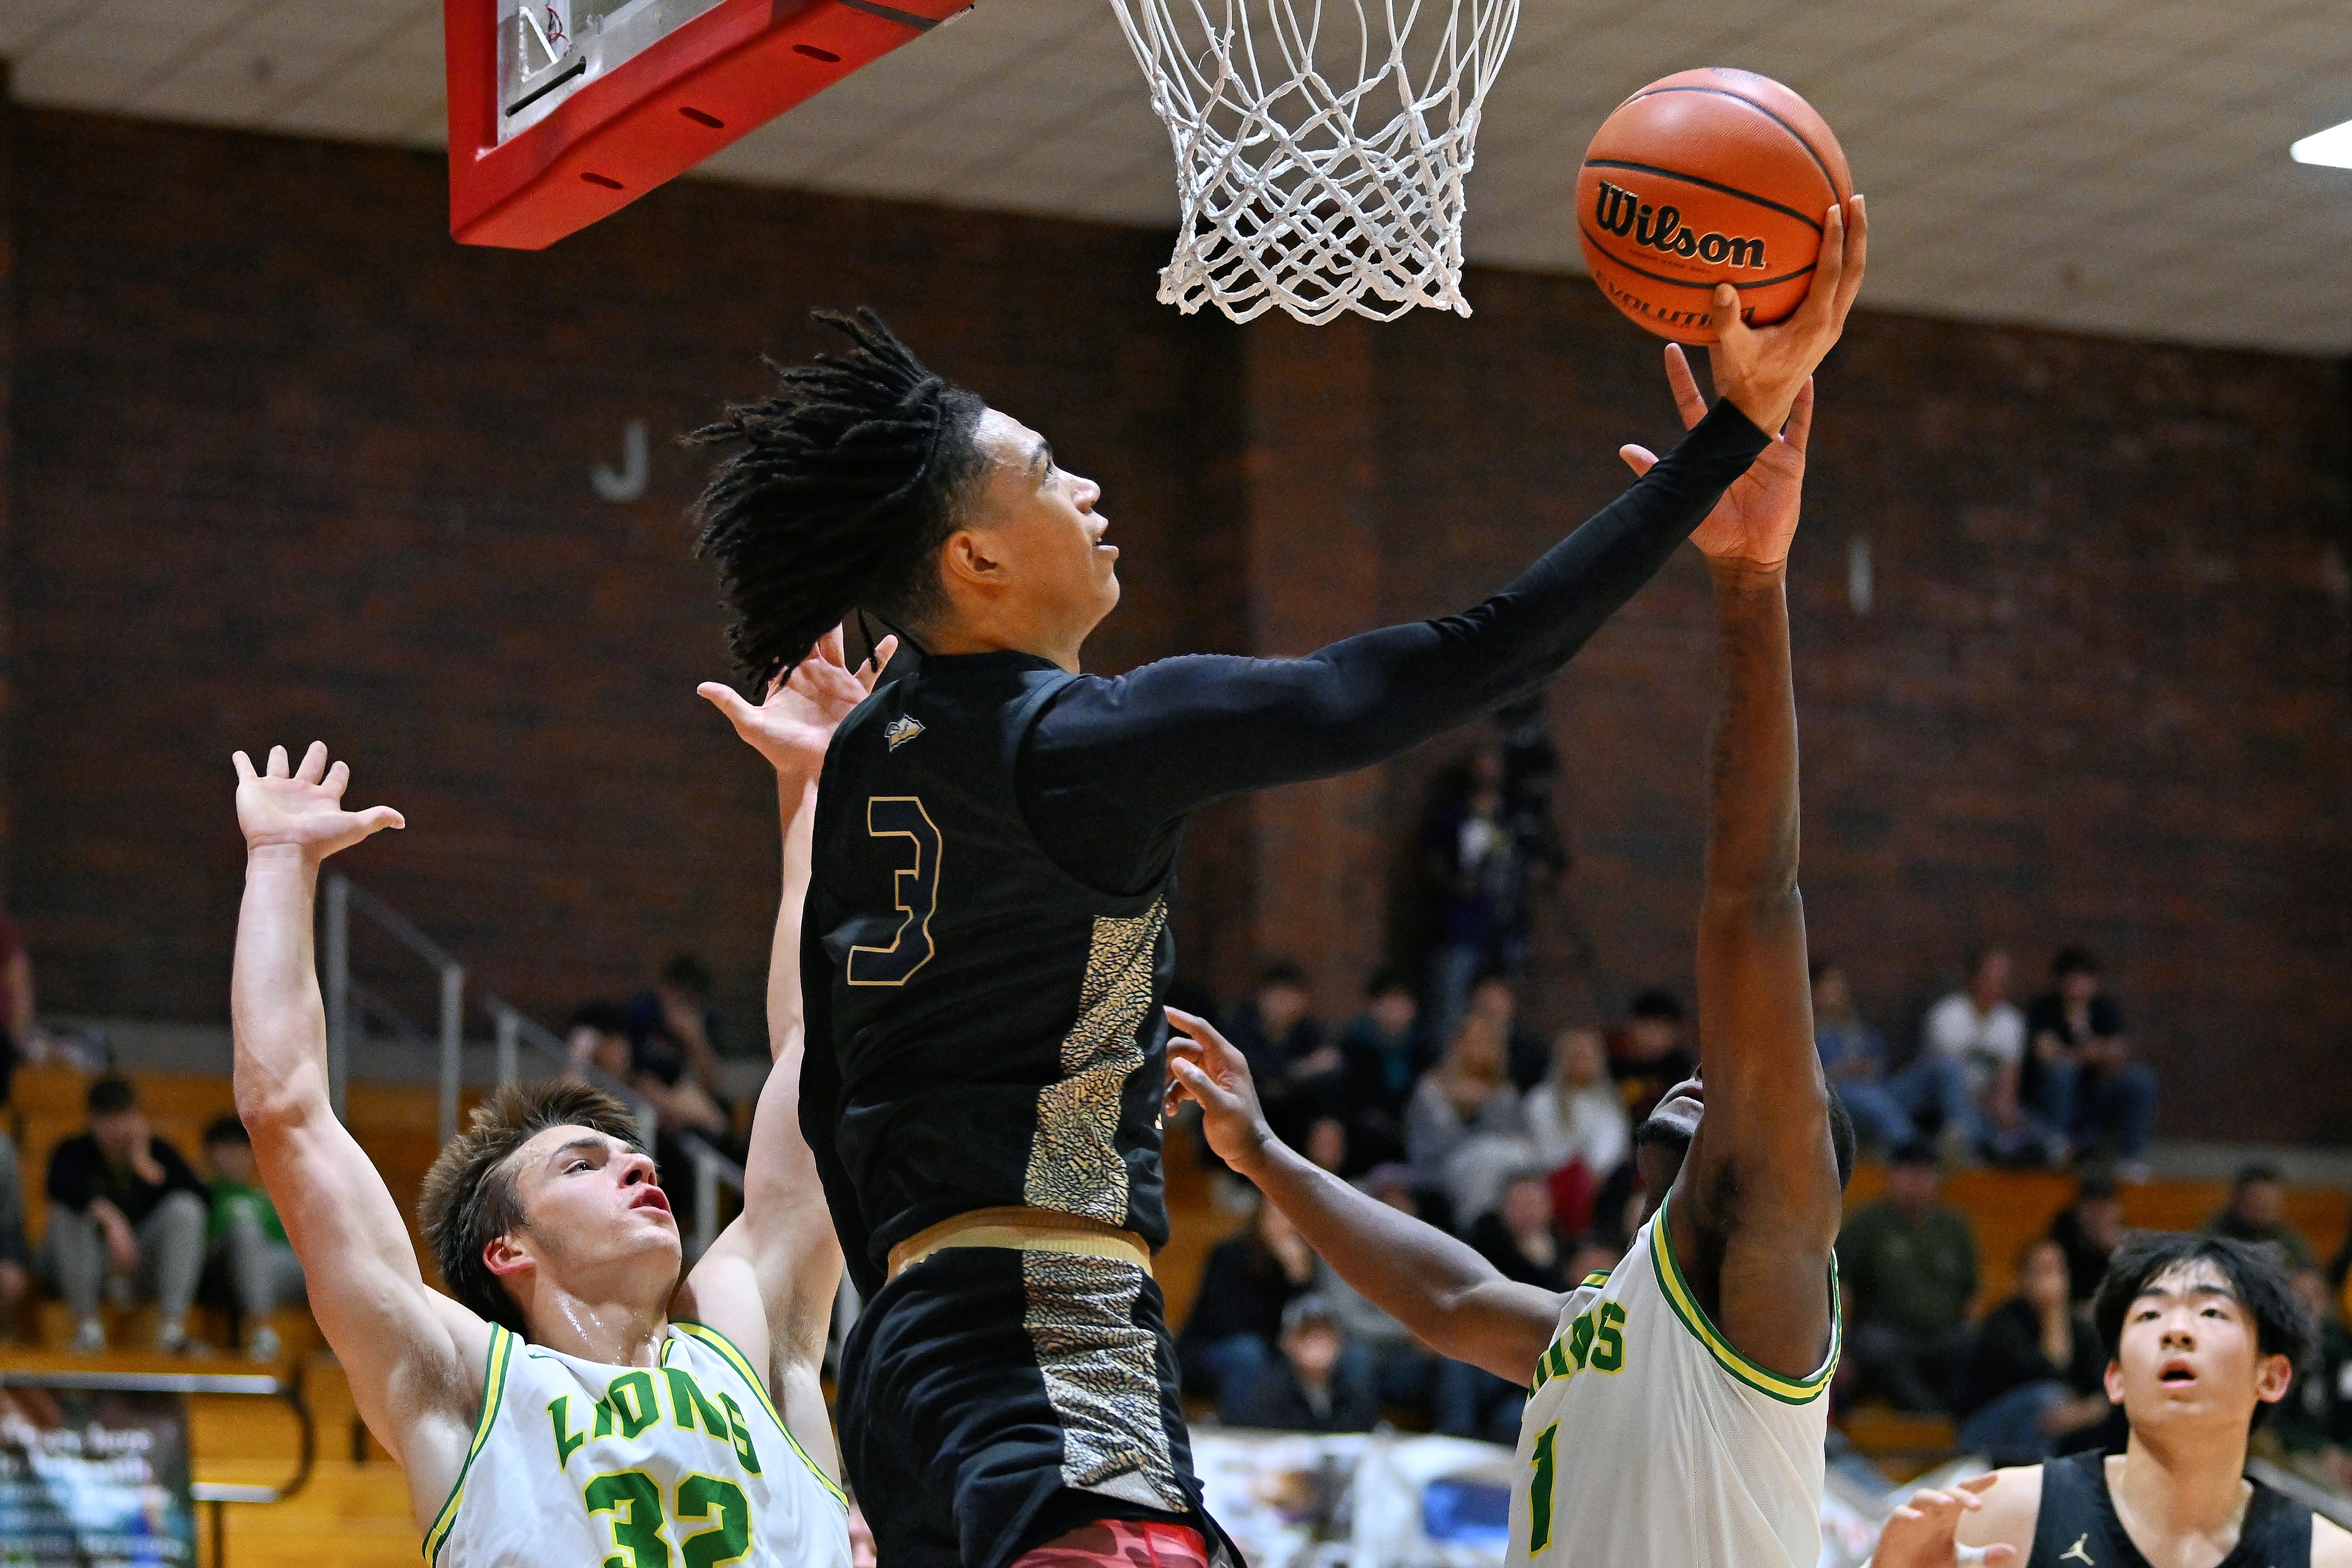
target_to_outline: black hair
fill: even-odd
[[[2245,1187],[2258,1182],[2279,1184],[2283,1178],[2278,1167],[2265,1162],[2256,1161],[2241,1166],[2231,1183],[2233,1195],[2242,1192]]]
[[[661,971],[660,977],[665,984],[698,998],[707,998],[713,988],[714,977],[709,968],[700,958],[690,953],[680,953],[669,959]]]
[[[2120,1195],[2120,1184],[2114,1170],[2102,1166],[2095,1166],[2083,1171],[2079,1177],[2074,1201],[2078,1204],[2085,1201],[2115,1199]]]
[[[584,1028],[604,1036],[625,1036],[629,1031],[627,1016],[621,1007],[608,1000],[596,999],[584,1002],[575,1009],[566,1022],[565,1030],[567,1034]]]
[[[1915,1134],[1896,1144],[1888,1153],[1888,1165],[1896,1167],[1938,1167],[1942,1165],[1936,1147],[1930,1141]]]
[[[2128,1234],[2116,1249],[2095,1298],[2092,1317],[2111,1361],[2119,1357],[2121,1332],[2132,1304],[2165,1275],[2209,1261],[2226,1279],[2231,1293],[2255,1322],[2257,1355],[2284,1354],[2296,1367],[2309,1363],[2318,1348],[2318,1326],[2303,1300],[2293,1289],[2283,1257],[2275,1249],[2212,1235],[2176,1232],[2140,1231]],[[2259,1426],[2269,1406],[2265,1402],[2256,1406],[2253,1424]]]
[[[2073,975],[2087,973],[2095,976],[2102,973],[2101,967],[2094,955],[2087,947],[2077,945],[2062,948],[2053,958],[2051,971],[2053,980],[2062,981]]]
[[[1825,974],[1832,970],[1842,969],[1843,966],[1834,959],[1828,957],[1816,957],[1809,963],[1809,981],[1817,987]]]
[[[1972,981],[1990,959],[1996,956],[2008,956],[2008,948],[1999,942],[1981,942],[1971,947],[1967,954],[1965,973],[1968,979]]]
[[[202,1146],[208,1149],[226,1145],[240,1145],[250,1147],[250,1134],[238,1117],[232,1113],[219,1116],[207,1125],[203,1135]]]
[[[1364,993],[1367,998],[1375,998],[1396,992],[1415,993],[1415,988],[1404,970],[1392,963],[1384,963],[1372,971],[1366,984]]]
[[[132,1110],[136,1107],[136,1092],[132,1084],[123,1078],[109,1075],[93,1082],[87,1092],[86,1103],[88,1113],[93,1116],[120,1114]]]
[[[697,554],[715,560],[730,620],[727,641],[743,675],[759,686],[803,659],[821,635],[860,607],[899,627],[918,631],[934,619],[944,602],[933,557],[954,527],[961,499],[984,468],[975,435],[985,401],[929,371],[870,309],[853,316],[821,311],[812,319],[848,337],[850,349],[793,366],[777,365],[779,388],[772,397],[729,407],[721,419],[686,436],[694,444],[741,444],[717,465],[692,512],[699,531]]]
[[[1256,976],[1254,988],[1260,991],[1278,986],[1288,986],[1305,988],[1307,983],[1305,972],[1296,962],[1286,958],[1278,958],[1267,962],[1261,967]]]
[[[1628,1018],[1634,1019],[1656,1019],[1680,1023],[1685,1018],[1685,1011],[1679,1000],[1670,989],[1654,987],[1643,990],[1633,998],[1628,1009]]]

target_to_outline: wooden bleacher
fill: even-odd
[[[237,1568],[310,1568],[322,1562],[359,1568],[413,1563],[418,1542],[402,1473],[359,1425],[341,1371],[301,1310],[278,1314],[287,1357],[301,1356],[319,1436],[319,1458],[308,1487],[284,1505],[229,1507],[228,1555]],[[1975,1170],[1952,1176],[1945,1197],[1969,1215],[1980,1257],[1979,1313],[2010,1294],[2016,1255],[2070,1200],[2074,1184],[2063,1175]],[[298,1447],[290,1415],[272,1401],[200,1396],[192,1402],[192,1441],[199,1479],[270,1484],[289,1472]],[[1155,1262],[1172,1326],[1189,1315],[1210,1248],[1240,1228],[1241,1218],[1218,1207],[1189,1134],[1170,1130],[1166,1170],[1172,1239]],[[434,1092],[426,1086],[352,1083],[349,1096],[350,1123],[411,1223],[423,1176],[436,1151]],[[50,1150],[83,1126],[87,1076],[51,1066],[18,1071],[9,1111],[16,1120],[30,1236],[38,1237],[47,1216],[42,1180]],[[62,1348],[72,1329],[61,1304],[47,1301],[17,1326],[17,1343],[0,1349],[10,1364],[142,1371],[202,1369],[233,1371],[243,1364],[222,1353],[205,1363],[163,1357],[140,1348],[153,1326],[151,1309],[110,1322],[111,1350],[100,1358],[69,1356]],[[157,1131],[195,1161],[205,1125],[234,1105],[226,1076],[134,1072],[142,1107]],[[1862,1409],[1845,1418],[1848,1436],[1900,1478],[1926,1469],[1950,1451],[1949,1423]],[[2226,1200],[2226,1183],[2157,1181],[2124,1188],[2126,1221],[2135,1227],[2189,1230],[2202,1225]],[[2324,1256],[2332,1253],[2352,1218],[2352,1194],[2331,1188],[2291,1188],[2287,1214]],[[1865,1164],[1856,1173],[1848,1205],[1868,1202],[1884,1188],[1884,1170]],[[200,1313],[191,1331],[216,1346],[227,1344],[227,1326],[216,1313]]]

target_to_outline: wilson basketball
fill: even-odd
[[[1710,301],[1716,284],[1728,280],[1740,291],[1743,319],[1758,326],[1783,319],[1804,299],[1819,254],[1825,212],[1853,193],[1846,160],[1828,125],[1801,96],[1778,81],[1744,70],[1706,67],[1655,80],[1621,103],[1600,126],[1579,172],[1576,210],[1582,252],[1596,285],[1624,315],[1659,336],[1693,345],[1714,342]]]

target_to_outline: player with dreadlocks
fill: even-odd
[[[717,563],[743,673],[763,682],[854,610],[883,621],[906,644],[876,690],[835,731],[818,796],[803,956],[808,1039],[800,1109],[854,1279],[867,1301],[843,1354],[838,1400],[845,1462],[890,1568],[1003,1568],[1017,1562],[1205,1562],[1212,1535],[1191,1464],[1151,1253],[1168,1236],[1160,1161],[1171,869],[1186,814],[1218,797],[1367,767],[1495,708],[1551,674],[1656,570],[1765,448],[1840,330],[1861,275],[1859,209],[1851,243],[1834,216],[1809,302],[1783,326],[1748,329],[1725,289],[1713,365],[1722,399],[1670,455],[1503,591],[1465,614],[1362,633],[1299,660],[1175,657],[1109,680],[1079,674],[1081,646],[1120,594],[1097,485],[1059,466],[1044,437],[929,371],[871,315],[823,318],[848,336],[847,350],[786,370],[773,396],[732,410],[697,437],[730,446],[700,500],[701,549]]]

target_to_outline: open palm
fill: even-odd
[[[265,772],[258,773],[242,749],[232,756],[238,780],[235,801],[239,823],[250,851],[277,846],[298,849],[314,859],[321,859],[358,842],[383,829],[405,827],[401,813],[386,806],[347,811],[341,803],[351,777],[347,764],[338,759],[330,768],[326,745],[313,741],[298,768],[289,768],[286,747],[272,746]]]
[[[772,681],[762,703],[755,706],[725,684],[703,683],[697,692],[724,712],[740,737],[778,769],[813,775],[821,766],[834,729],[868,695],[898,643],[895,637],[885,637],[876,648],[874,657],[854,672],[846,666],[839,628],[826,633],[801,664]]]
[[[1709,559],[1777,570],[1785,563],[1799,520],[1806,450],[1813,406],[1812,383],[1809,379],[1797,395],[1786,424],[1747,472],[1731,485],[1690,538]],[[1665,352],[1666,371],[1677,408],[1686,428],[1694,427],[1705,417],[1707,406],[1680,345],[1669,345]],[[1644,447],[1628,444],[1620,454],[1637,474],[1646,473],[1658,459]]]

